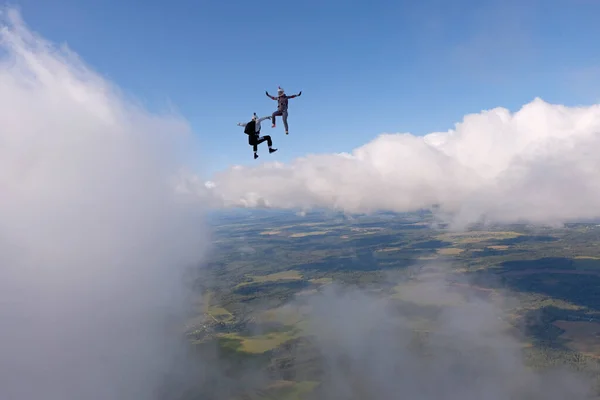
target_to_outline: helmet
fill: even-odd
[[[280,87],[278,87],[278,95],[280,95],[284,94],[284,89]]]
[[[252,120],[255,121],[259,118],[257,116],[256,113],[253,113],[253,115]]]

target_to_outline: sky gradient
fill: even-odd
[[[282,2],[266,1],[249,3],[242,1],[216,2],[179,0],[168,4],[162,1],[107,0],[94,2],[21,0],[11,3],[17,6],[28,26],[50,40],[68,45],[98,72],[155,111],[174,108],[187,119],[204,144],[196,166],[208,175],[234,164],[251,165],[272,160],[286,162],[306,154],[348,152],[383,133],[408,132],[418,135],[451,129],[467,114],[499,106],[515,111],[538,96],[547,101],[568,105],[589,104],[600,99],[600,55],[596,38],[600,36],[600,2],[589,0],[458,1],[452,2],[438,0],[357,2],[327,1]],[[265,90],[275,93],[279,84],[290,94],[303,90],[302,97],[290,101],[290,136],[284,136],[282,122],[274,129],[264,122],[262,134],[271,134],[279,151],[273,155],[259,149],[260,158],[255,161],[242,129],[235,124],[249,119],[254,111],[263,116],[275,111],[275,103],[264,95]]]

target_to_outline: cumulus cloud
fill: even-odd
[[[349,154],[310,155],[296,159],[288,164],[266,163],[250,167],[237,166],[215,174],[208,187],[190,184],[189,188],[213,202],[214,206],[235,207],[311,208],[332,208],[351,212],[367,212],[380,210],[401,212],[439,206],[441,211],[449,213],[458,225],[481,221],[502,222],[527,221],[535,223],[557,223],[576,219],[595,218],[600,215],[600,182],[597,178],[600,162],[594,149],[600,146],[600,105],[577,107],[549,104],[537,98],[514,113],[502,107],[468,115],[451,130],[420,136],[409,134],[383,134]]]
[[[199,263],[203,252],[202,219],[199,207],[175,191],[174,178],[187,159],[189,149],[194,147],[187,123],[176,116],[151,114],[125,98],[119,90],[89,68],[65,47],[58,48],[28,29],[15,9],[2,8],[0,21],[0,200],[0,398],[15,400],[42,398],[50,400],[85,399],[154,399],[159,381],[170,368],[177,352],[176,331],[184,294],[181,277],[186,267]]]

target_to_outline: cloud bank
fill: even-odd
[[[561,368],[541,370],[529,369],[522,353],[522,345],[515,336],[506,320],[507,314],[504,309],[515,300],[501,295],[491,299],[484,298],[474,290],[464,287],[459,291],[447,284],[443,266],[428,268],[436,273],[419,274],[417,280],[403,283],[398,287],[404,302],[401,307],[416,307],[412,315],[388,300],[351,290],[337,292],[332,285],[307,302],[311,308],[309,331],[312,341],[319,351],[322,364],[322,384],[310,399],[318,400],[335,398],[354,399],[473,399],[589,399],[594,392],[594,380],[592,376]],[[436,307],[427,311],[420,309],[424,304]],[[419,324],[421,328],[415,331],[415,324]]]
[[[186,122],[170,115],[153,115],[124,98],[115,87],[87,67],[67,48],[58,48],[29,30],[15,9],[3,8],[0,15],[0,204],[0,398],[13,400],[48,399],[130,400],[158,398],[157,387],[179,351],[175,339],[184,295],[181,276],[187,266],[198,264],[203,252],[202,221],[198,205],[175,193],[173,179],[194,145]]]
[[[217,174],[208,183],[188,182],[189,187],[219,207],[331,208],[353,213],[370,212],[379,210],[402,212],[438,206],[459,225],[482,221],[499,222],[529,221],[535,223],[557,223],[572,220],[600,217],[600,181],[597,177],[600,170],[600,159],[594,149],[600,148],[600,105],[577,107],[549,104],[537,98],[514,113],[502,107],[468,115],[452,130],[420,136],[409,134],[383,134],[349,154],[311,155],[296,159],[289,164],[267,163],[251,167],[232,167]]]

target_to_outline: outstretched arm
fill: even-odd
[[[288,98],[293,98],[301,96],[302,92],[301,90],[299,93],[294,95],[288,96]]]
[[[269,95],[268,91],[265,92],[267,96],[273,100],[277,100],[277,98],[273,96]]]
[[[257,122],[259,122],[259,123],[267,119],[271,119],[271,116],[264,116],[266,117],[259,118]]]
[[[245,127],[247,123],[237,123],[237,126],[241,126]]]

